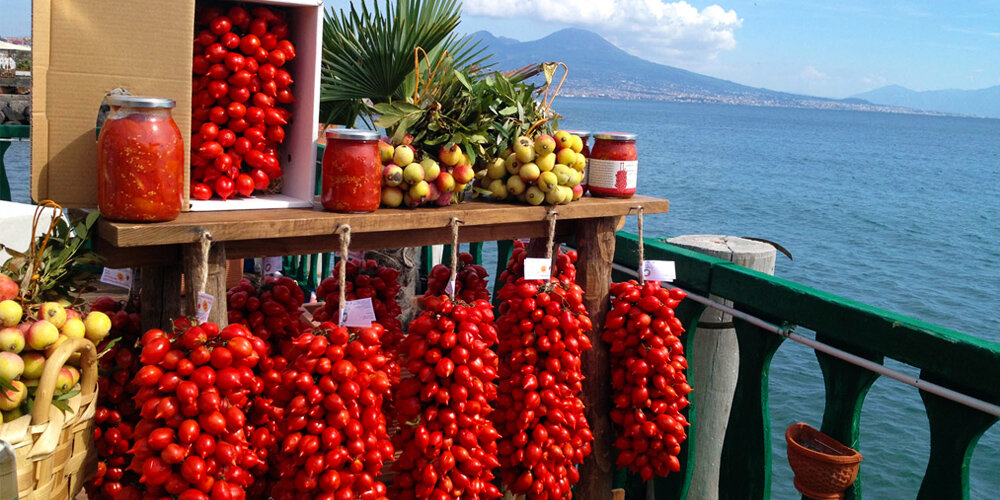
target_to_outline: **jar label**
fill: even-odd
[[[638,161],[623,161],[596,159],[590,159],[588,169],[589,173],[587,182],[589,186],[606,189],[611,189],[620,191],[635,190],[637,183],[637,175]]]

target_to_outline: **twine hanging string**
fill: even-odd
[[[554,244],[556,228],[556,221],[558,214],[554,207],[548,211],[546,217],[549,221],[548,232],[548,238],[546,246],[546,258],[551,261],[553,257]]]
[[[211,245],[211,235],[208,231],[200,230],[199,235],[198,259],[197,259],[194,271],[194,284],[197,288],[194,291],[195,300],[197,300],[197,294],[205,292],[208,280],[209,256]]]
[[[638,257],[639,281],[640,285],[644,284],[644,278],[645,274],[644,269],[644,250],[643,227],[643,208],[641,205],[637,207],[637,221],[638,243]]]
[[[456,217],[452,217],[450,221],[452,236],[450,271],[449,284],[454,283],[457,278],[458,257],[459,239],[458,241],[459,226],[463,222]],[[453,286],[449,296],[454,297],[456,290],[454,290],[455,286]]]
[[[337,323],[339,327],[344,319],[344,312],[346,304],[346,268],[348,260],[348,253],[351,236],[351,230],[349,224],[338,225],[337,231],[340,235],[340,250],[341,260],[338,272],[339,292],[338,317]]]

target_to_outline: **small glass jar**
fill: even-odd
[[[595,133],[595,142],[589,159],[587,168],[589,172],[587,180],[589,191],[595,196],[607,197],[628,198],[632,197],[636,192],[638,163],[637,159],[636,134],[609,132]]]
[[[101,129],[98,139],[98,205],[102,216],[113,220],[138,222],[169,221],[177,218],[182,208],[184,184],[184,147],[181,133],[170,113],[175,104],[172,99],[132,96],[108,96],[106,100],[110,108],[109,114]]]
[[[579,136],[581,138],[583,146],[581,152],[587,159],[583,174],[583,179],[580,184],[583,188],[585,193],[587,192],[588,186],[589,165],[591,153],[589,144],[592,133],[588,131],[572,130],[566,130],[566,132]]]
[[[379,133],[372,131],[353,129],[331,129],[326,131],[327,143],[323,157],[321,202],[326,210],[354,213],[374,212],[381,202],[381,175],[382,167],[378,145]]]

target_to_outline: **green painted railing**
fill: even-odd
[[[799,326],[816,332],[816,340],[881,364],[887,357],[920,369],[920,378],[996,405],[1000,400],[1000,344],[984,340],[844,298],[665,243],[646,241],[645,258],[676,261],[676,285],[702,296],[714,295],[733,301],[734,308],[777,325]],[[768,404],[768,376],[771,359],[785,338],[734,318],[740,354],[738,380],[721,461],[720,499],[765,499],[770,497],[772,448]],[[996,422],[997,418],[931,394],[920,391],[930,425],[930,457],[918,495],[919,499],[964,499],[969,497],[969,462],[979,437]],[[858,449],[860,415],[866,394],[879,375],[822,353],[816,353],[824,378],[826,400],[821,431],[853,448]],[[681,459],[686,469],[675,476],[656,480],[657,499],[683,498],[691,476],[692,460]],[[630,269],[636,269],[638,239],[634,234],[618,232],[615,262]],[[689,328],[684,341],[690,344],[703,306],[687,300],[677,314]],[[861,498],[863,473],[848,493],[847,498]],[[696,426],[696,408],[691,408],[690,421]]]
[[[30,125],[0,125],[0,200],[5,201],[11,201],[11,192],[9,182],[5,168],[4,159],[5,154],[10,145],[12,140],[27,140],[30,136]]]

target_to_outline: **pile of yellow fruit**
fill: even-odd
[[[5,276],[0,275],[0,410],[5,423],[28,413],[30,409],[27,404],[37,385],[46,361],[58,346],[72,338],[85,338],[97,344],[109,334],[112,326],[111,320],[104,312],[94,311],[83,317],[79,311],[68,308],[68,304],[47,301],[39,306],[28,305],[29,311],[18,301],[17,284]],[[55,393],[57,397],[67,393],[80,381],[79,358],[76,354],[62,370],[57,379]],[[32,313],[37,306],[37,315]]]
[[[514,199],[534,205],[545,203],[553,205],[565,204],[580,198],[585,193],[582,185],[587,159],[583,153],[583,141],[579,136],[560,130],[553,135],[541,134],[534,139],[524,136],[518,138],[505,158],[497,158],[489,162],[487,168],[477,172],[476,187],[488,192],[491,198],[497,200]]]

